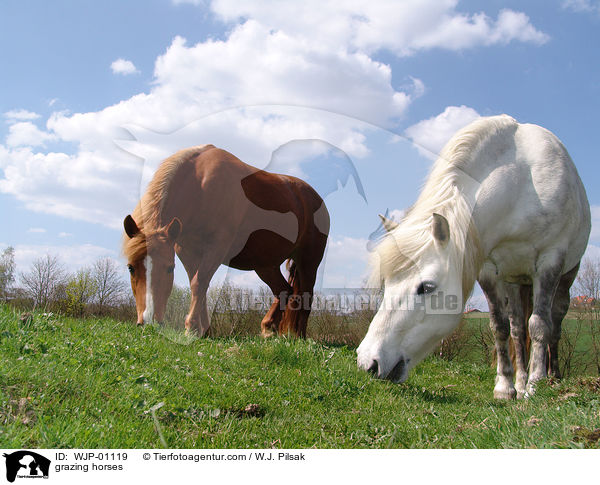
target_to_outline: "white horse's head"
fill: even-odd
[[[463,257],[464,247],[457,247],[456,239],[452,237],[447,219],[439,214],[434,214],[428,218],[427,226],[416,229],[407,221],[398,227],[392,226],[377,250],[380,273],[379,277],[384,283],[383,301],[372,321],[365,337],[357,350],[359,367],[372,373],[379,378],[402,382],[408,377],[408,372],[438,346],[440,341],[454,330],[460,321],[464,304],[463,295],[464,276],[463,267]]]

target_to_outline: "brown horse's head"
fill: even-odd
[[[174,245],[182,230],[182,225],[179,219],[175,218],[167,225],[157,230],[144,233],[129,214],[124,221],[125,232],[128,239],[125,243],[125,253],[128,259],[128,267],[130,274],[132,290],[136,301],[137,319],[137,324],[141,325],[155,321],[162,322],[166,309],[167,301],[173,286],[174,268]]]

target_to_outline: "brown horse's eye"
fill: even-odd
[[[127,266],[130,274],[133,275],[134,273],[134,267],[132,265],[128,264]]]
[[[169,273],[173,273],[175,267],[176,266],[172,265],[168,267],[167,268],[167,272]]]

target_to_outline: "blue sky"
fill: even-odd
[[[141,188],[161,158],[184,146],[214,142],[255,166],[266,167],[274,150],[292,140],[319,139],[349,155],[365,187],[366,203],[352,181],[326,198],[333,224],[323,277],[324,286],[359,286],[366,273],[367,238],[377,225],[377,212],[400,211],[412,203],[432,161],[428,153],[437,151],[454,131],[476,117],[503,113],[549,128],[565,143],[584,181],[592,209],[594,227],[587,254],[600,256],[600,197],[597,156],[600,85],[600,1],[446,1],[363,2],[351,6],[337,2],[233,1],[22,1],[10,0],[0,3],[0,64],[3,68],[0,95],[0,216],[3,222],[0,246],[14,245],[20,271],[47,252],[58,254],[73,270],[106,255],[119,259],[120,221],[133,209]],[[302,162],[326,164],[334,152],[302,150],[285,165],[290,173],[302,172]],[[230,273],[233,282],[255,286],[258,280],[250,274]],[[185,285],[184,273],[178,268],[177,282]]]

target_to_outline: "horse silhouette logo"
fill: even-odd
[[[48,478],[50,465],[51,461],[45,457],[35,452],[25,450],[21,450],[8,454],[4,453],[6,464],[6,476],[9,483],[15,482],[16,476],[30,478]]]

